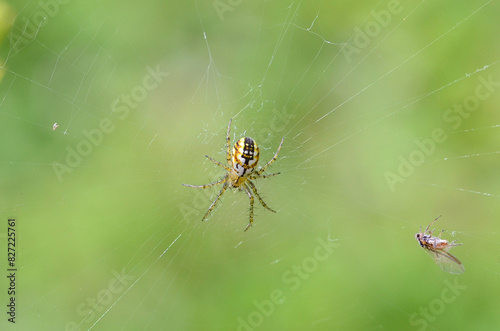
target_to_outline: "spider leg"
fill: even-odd
[[[203,223],[210,213],[215,207],[217,203],[220,199],[222,195],[226,190],[228,188],[229,184],[226,177],[226,180],[220,191],[215,199],[207,211],[202,220]]]
[[[181,184],[188,187],[204,189],[207,188],[223,183],[226,183],[228,179],[227,175],[226,177],[225,175],[221,180],[207,184],[203,185],[199,185],[183,184]]]
[[[227,171],[231,171],[231,169],[229,167],[225,166],[219,162],[212,158],[207,155],[204,156],[206,157],[213,162],[219,166],[227,170]]]
[[[230,119],[227,132],[226,141],[226,148],[227,150],[226,157],[228,165],[232,166],[231,156],[230,135],[230,129],[232,121],[232,119]]]
[[[276,213],[276,211],[267,206],[267,205],[263,200],[258,193],[258,192],[254,184],[249,180],[247,180],[246,183],[251,189],[252,190],[254,194],[259,200],[259,201],[262,205],[264,207],[270,211]]]
[[[277,158],[281,148],[284,141],[284,137],[283,137],[277,151],[276,152],[273,158],[262,168],[255,174],[260,175],[265,171],[266,167],[267,168],[273,163],[275,162]]]
[[[265,175],[249,175],[247,178],[251,179],[266,178],[278,175],[281,173],[279,172],[277,173],[276,173]]]
[[[253,222],[254,206],[254,198],[252,194],[248,188],[248,186],[244,184],[242,187],[243,187],[245,191],[248,195],[250,200],[250,216],[249,223],[245,229],[244,232],[245,232],[251,227]]]

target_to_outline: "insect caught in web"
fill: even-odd
[[[252,138],[246,137],[241,138],[235,143],[231,153],[230,131],[232,119],[229,122],[226,139],[226,158],[228,166],[224,165],[207,155],[204,156],[227,171],[225,175],[218,181],[204,185],[198,185],[182,184],[185,186],[203,189],[222,184],[222,187],[217,196],[208,209],[202,220],[206,219],[219,201],[224,192],[229,188],[237,188],[246,192],[250,200],[250,210],[249,223],[244,231],[246,231],[252,226],[254,215],[254,196],[256,196],[263,207],[274,213],[277,212],[267,206],[259,194],[256,187],[252,181],[253,179],[268,178],[280,174],[280,172],[264,175],[263,172],[276,161],[284,140],[283,138],[273,158],[263,167],[256,171],[256,169],[259,159],[259,149],[257,144]]]
[[[430,223],[423,233],[421,226],[419,233],[415,233],[415,237],[422,248],[430,255],[443,271],[453,274],[459,274],[463,273],[465,269],[462,263],[456,257],[449,253],[449,250],[454,247],[462,245],[461,243],[456,243],[456,241],[448,242],[447,240],[441,239],[441,235],[445,230],[443,229],[437,237],[432,236],[435,229],[431,231],[429,229],[435,221],[442,216],[439,216]]]

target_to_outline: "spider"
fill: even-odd
[[[235,143],[231,154],[230,143],[230,131],[232,119],[229,122],[226,139],[226,158],[228,166],[224,165],[207,155],[204,156],[228,172],[218,181],[204,185],[196,186],[198,185],[182,184],[185,186],[203,189],[222,184],[222,187],[217,196],[208,209],[202,220],[206,219],[219,201],[224,192],[229,188],[237,188],[246,192],[250,200],[250,210],[249,223],[244,231],[246,231],[252,226],[254,215],[254,194],[262,205],[262,206],[275,214],[276,211],[267,206],[257,191],[257,189],[251,179],[268,178],[280,174],[280,172],[267,175],[261,175],[270,165],[276,161],[284,140],[283,138],[273,158],[263,167],[257,171],[255,170],[259,160],[259,149],[257,144],[252,138],[244,137],[239,140]]]
[[[429,230],[434,222],[442,216],[439,216],[430,223],[423,233],[421,226],[418,234],[416,232],[415,237],[421,247],[425,249],[428,254],[432,257],[442,270],[454,274],[460,274],[464,272],[464,266],[456,257],[449,253],[449,250],[454,247],[462,245],[462,244],[455,241],[449,242],[445,239],[441,239],[441,235],[446,230],[442,230],[437,237],[432,236],[434,230]]]

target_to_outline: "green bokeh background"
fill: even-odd
[[[193,1],[57,1],[0,2],[1,69],[0,73],[1,177],[1,273],[5,273],[7,217],[17,218],[17,324],[6,322],[7,279],[0,280],[1,329],[36,330],[376,330],[498,330],[500,326],[500,262],[499,121],[500,89],[498,85],[454,126],[443,117],[453,106],[473,99],[482,79],[500,82],[499,5],[492,1],[402,1],[384,26],[378,25],[374,15],[388,10],[395,1],[298,1]],[[271,158],[283,135],[286,139],[278,160],[269,171],[281,171],[280,176],[256,182],[264,200],[278,213],[270,213],[256,202],[255,224],[247,233],[248,199],[242,192],[226,193],[209,222],[199,222],[218,190],[203,192],[183,187],[181,183],[204,184],[224,174],[203,155],[224,160],[224,141],[229,119],[233,118],[231,138],[254,136],[261,148],[261,163]],[[413,235],[439,215],[443,215],[434,227],[447,229],[443,237],[464,243],[452,251],[465,265],[465,273],[458,276],[442,272],[417,245]],[[392,191],[384,175],[388,172],[397,173],[402,160],[418,154],[418,141],[428,141],[436,128],[447,135]],[[138,93],[151,69],[169,73],[126,113],[118,113],[117,97]],[[113,126],[88,152],[59,176],[54,168],[68,163],[68,154],[89,140],[84,132],[94,132],[106,120]],[[356,30],[375,29],[357,53],[346,56],[341,47],[360,46]],[[46,22],[33,29],[31,21],[42,11]],[[320,241],[335,245],[325,258]],[[126,275],[122,284],[113,283],[117,273]],[[269,305],[276,293],[281,293],[281,302]],[[449,290],[449,284],[459,283],[458,293]],[[216,10],[217,3],[226,3],[227,11]]]

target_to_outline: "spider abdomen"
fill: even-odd
[[[242,177],[251,174],[255,169],[258,163],[259,159],[259,149],[257,144],[253,139],[248,137],[245,137],[238,140],[235,144],[233,148],[232,159],[232,166],[237,176]]]

